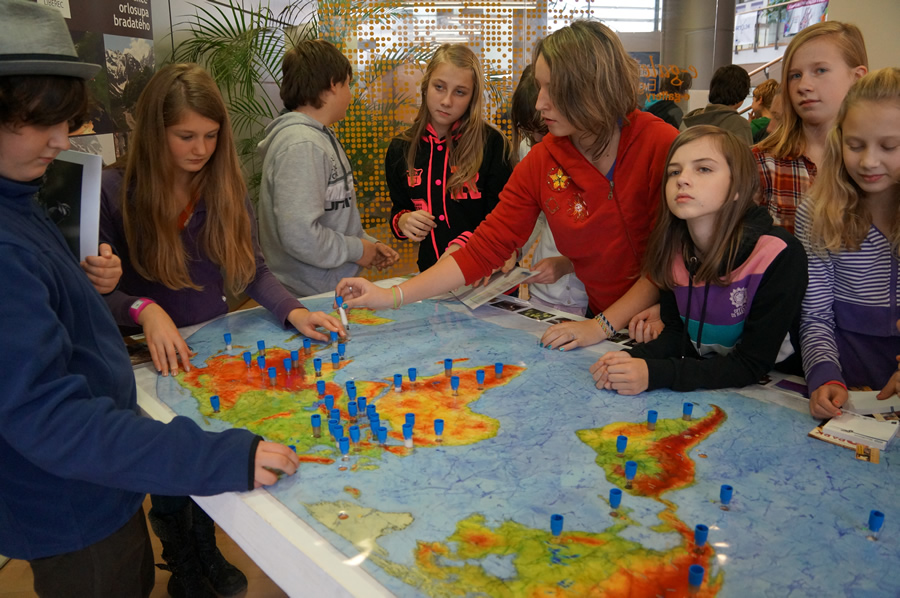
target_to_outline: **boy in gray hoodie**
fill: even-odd
[[[396,251],[364,232],[357,205],[351,164],[339,141],[329,127],[344,118],[351,99],[350,85],[352,72],[349,62],[335,46],[323,40],[305,40],[286,53],[283,63],[283,81],[280,94],[287,111],[268,125],[265,137],[258,146],[264,160],[259,205],[259,239],[269,268],[288,290],[299,297],[332,291],[340,279],[357,275],[361,268],[373,266],[381,269],[394,263],[399,257]]]

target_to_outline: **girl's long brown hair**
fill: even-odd
[[[731,173],[731,182],[726,197],[737,199],[726,201],[716,215],[714,229],[715,235],[709,248],[694,276],[694,280],[722,286],[729,284],[743,235],[743,221],[747,212],[754,204],[759,191],[759,177],[755,160],[746,143],[728,131],[711,125],[700,125],[690,128],[678,135],[672,145],[666,160],[666,172],[655,227],[650,237],[644,263],[644,274],[661,288],[670,289],[675,286],[673,267],[676,259],[686,261],[695,256],[694,245],[685,220],[677,218],[668,207],[666,192],[669,164],[678,148],[705,137],[711,137],[723,156]]]
[[[535,133],[543,136],[547,134],[548,129],[536,107],[538,88],[534,76],[533,65],[529,64],[524,69],[511,99],[510,115],[512,122],[512,132],[513,166],[519,162],[518,148],[523,138],[527,140],[530,147],[535,144]]]
[[[804,150],[804,142],[802,121],[795,111],[790,97],[789,78],[793,58],[798,49],[807,42],[826,36],[837,45],[847,66],[853,68],[860,66],[868,67],[867,53],[862,33],[855,25],[834,21],[828,21],[812,25],[802,30],[792,39],[785,52],[783,61],[781,91],[783,117],[780,125],[774,132],[759,143],[758,148],[769,152],[776,158],[781,159],[799,156]]]
[[[235,149],[229,117],[222,97],[211,76],[196,64],[172,64],[163,68],[154,75],[140,96],[136,108],[136,121],[126,161],[121,199],[125,233],[132,265],[142,277],[159,282],[172,289],[201,288],[191,280],[188,270],[188,258],[181,239],[178,223],[181,207],[175,204],[175,172],[168,146],[166,127],[178,124],[188,110],[220,124],[216,149],[202,170],[195,175],[191,183],[190,196],[202,198],[206,205],[207,218],[200,236],[200,245],[212,261],[222,268],[227,288],[234,293],[242,292],[256,275],[250,218],[246,206],[246,190]]]
[[[482,116],[484,101],[484,77],[480,61],[469,48],[461,44],[444,44],[438,48],[427,67],[421,85],[421,96],[422,102],[412,127],[399,136],[410,142],[407,154],[407,167],[409,172],[415,172],[415,159],[419,142],[431,120],[427,105],[427,93],[433,73],[440,64],[448,63],[458,68],[471,70],[473,79],[472,96],[468,108],[461,118],[459,128],[452,132],[448,132],[446,142],[449,154],[450,164],[456,167],[448,182],[449,191],[454,195],[462,191],[465,183],[474,180],[482,165],[486,134],[485,128],[486,122]],[[509,152],[508,141],[503,135],[507,151]]]
[[[806,200],[811,202],[811,221],[809,233],[810,246],[819,254],[827,251],[836,252],[842,249],[859,250],[871,227],[872,218],[862,199],[861,190],[846,170],[843,159],[843,125],[849,110],[862,103],[885,103],[900,108],[900,69],[888,67],[878,70],[863,77],[853,85],[841,106],[836,125],[829,134],[822,166]],[[900,208],[894,215],[891,231],[882,231],[889,240],[895,253],[900,254]]]

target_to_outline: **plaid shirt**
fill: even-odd
[[[777,159],[767,151],[763,151],[753,147],[752,151],[757,161],[760,174],[761,192],[761,205],[767,208],[775,223],[793,233],[794,229],[795,212],[802,198],[808,191],[815,179],[817,172],[816,165],[806,157]]]

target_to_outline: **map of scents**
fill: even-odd
[[[878,465],[856,462],[849,451],[807,438],[809,415],[726,391],[684,394],[660,391],[629,398],[594,389],[588,368],[598,355],[585,350],[564,353],[543,349],[523,326],[547,326],[492,307],[469,310],[426,301],[392,312],[350,311],[351,337],[345,344],[312,342],[309,348],[262,310],[243,311],[205,325],[188,340],[197,354],[192,372],[158,380],[157,395],[174,410],[213,431],[242,426],[270,440],[294,446],[302,463],[302,475],[282,479],[269,492],[350,558],[368,552],[364,567],[397,596],[851,596],[896,595],[897,534],[885,531],[873,542],[866,526],[869,510],[879,508],[888,522],[900,522],[896,454],[886,453]],[[331,300],[306,301],[310,309],[332,310]],[[231,334],[230,350],[222,340]]]

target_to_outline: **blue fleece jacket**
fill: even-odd
[[[22,559],[34,559],[78,550],[103,539],[124,525],[139,507],[146,492],[175,495],[206,495],[252,488],[254,455],[259,438],[244,429],[214,435],[203,431],[189,419],[177,416],[169,425],[141,417],[137,412],[135,385],[128,355],[108,308],[88,280],[57,229],[34,200],[38,184],[16,182],[0,177],[0,278],[5,284],[0,305],[0,542],[0,554]]]

